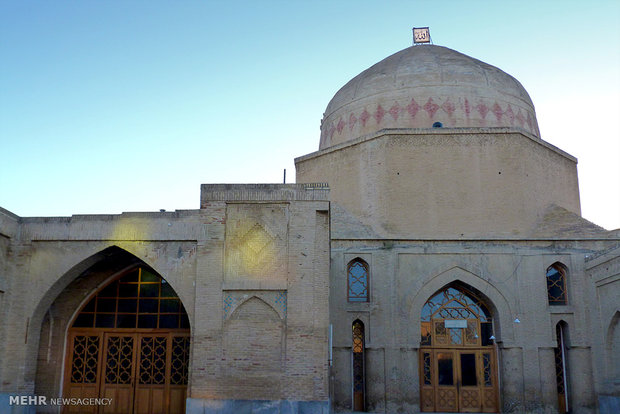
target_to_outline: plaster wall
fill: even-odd
[[[470,129],[466,128],[385,130],[296,159],[297,182],[328,182],[331,190],[331,199],[371,228],[381,237],[438,239],[449,238],[523,237],[529,233],[548,207],[554,204],[576,214],[580,214],[576,159],[533,136],[519,130],[504,128]]]

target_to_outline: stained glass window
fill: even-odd
[[[471,292],[463,287],[454,285],[446,288],[437,293],[427,301],[422,310],[421,321],[421,346],[430,346],[454,345],[459,346],[486,346],[491,345],[492,328],[491,315],[486,305]]]
[[[146,268],[140,267],[135,269],[101,289],[83,308],[74,321],[73,327],[119,328],[188,329],[190,325],[185,310],[179,298],[172,288],[165,280]]]
[[[365,361],[364,352],[365,345],[364,330],[364,326],[362,322],[357,320],[352,323],[352,347],[353,379],[353,407],[355,411],[364,411],[365,399],[365,369],[364,365]]]
[[[548,268],[546,273],[547,289],[549,305],[567,305],[566,274],[564,267],[557,263]]]
[[[369,302],[369,297],[368,285],[369,277],[369,268],[367,263],[361,259],[357,258],[350,262],[347,267],[348,279],[348,302]]]

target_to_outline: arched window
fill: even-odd
[[[347,267],[347,280],[348,302],[369,302],[369,266],[365,261],[359,258],[350,261]]]
[[[422,310],[421,321],[421,346],[427,346],[487,346],[492,345],[493,335],[491,315],[486,305],[471,292],[461,286],[453,285],[437,293],[427,301]]]
[[[138,267],[125,275],[109,284],[97,293],[82,309],[73,322],[72,328],[123,328],[170,329],[189,329],[189,321],[183,305],[178,296],[167,281],[145,267]]]
[[[354,411],[365,411],[365,343],[364,324],[359,320],[355,320],[352,325],[352,367],[353,399],[352,403]]]
[[[549,305],[567,305],[567,300],[566,275],[566,270],[564,266],[559,263],[555,263],[548,268],[546,273],[547,289]]]

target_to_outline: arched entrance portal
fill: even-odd
[[[491,316],[488,308],[473,290],[461,285],[455,284],[443,289],[432,296],[423,307],[421,317],[420,377],[421,403],[421,410],[428,412],[498,412],[498,386],[495,348]]]
[[[189,321],[182,303],[170,285],[152,270],[144,266],[137,266],[105,286],[89,299],[71,323],[67,337],[63,393],[65,398],[112,398],[110,406],[89,407],[73,405],[67,406],[67,412],[154,413],[175,414],[184,412],[188,379],[189,343]]]

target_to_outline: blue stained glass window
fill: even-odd
[[[368,281],[369,277],[368,264],[364,261],[360,259],[355,259],[348,264],[348,301],[353,302],[368,302],[369,300]]]
[[[550,305],[567,305],[567,293],[564,267],[558,263],[548,267],[546,275],[548,299]]]

